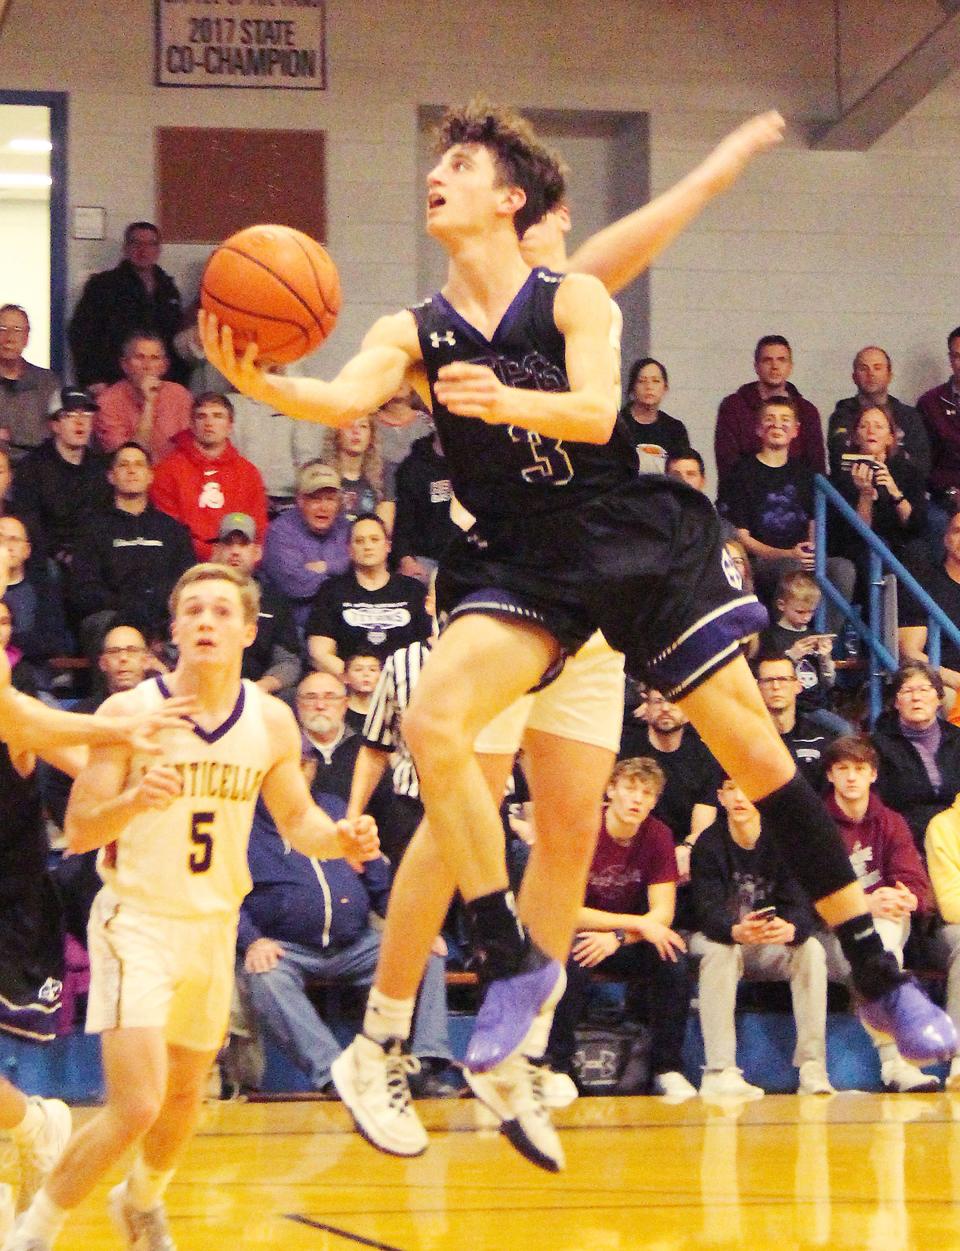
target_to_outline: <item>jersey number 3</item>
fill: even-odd
[[[574,476],[574,470],[568,454],[560,441],[549,438],[544,439],[539,433],[514,426],[509,426],[509,433],[512,440],[517,443],[527,443],[532,457],[532,463],[520,471],[525,482],[547,482],[557,486],[567,485]]]
[[[191,819],[191,842],[195,845],[195,849],[191,851],[188,862],[190,870],[197,874],[207,872],[211,867],[213,851],[213,835],[211,831],[214,821],[215,814],[211,812],[194,812]]]

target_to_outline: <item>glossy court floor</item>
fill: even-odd
[[[557,1114],[569,1163],[565,1173],[551,1177],[523,1161],[481,1119],[485,1114],[474,1101],[418,1105],[431,1133],[431,1149],[420,1159],[404,1162],[379,1154],[352,1132],[347,1114],[338,1103],[213,1104],[169,1194],[170,1221],[179,1251],[283,1247],[284,1251],[514,1251],[626,1251],[637,1247],[665,1251],[704,1247],[790,1250],[815,1247],[872,1251],[960,1249],[960,1096],[882,1096],[847,1093],[830,1098],[773,1096],[752,1104],[707,1105],[697,1099],[676,1107],[657,1099],[590,1099]],[[105,1217],[103,1187],[75,1214],[57,1247],[67,1251],[120,1247],[120,1241]]]

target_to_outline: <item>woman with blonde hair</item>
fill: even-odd
[[[346,426],[326,429],[321,457],[325,463],[337,470],[341,477],[342,493],[342,514],[352,521],[364,513],[375,512],[383,519],[388,529],[392,529],[394,505],[384,500],[384,476],[379,430],[372,416],[363,416]]]

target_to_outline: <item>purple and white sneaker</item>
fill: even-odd
[[[465,1068],[475,1072],[488,1072],[523,1049],[526,1054],[542,1055],[545,1048],[554,1010],[566,987],[565,967],[558,961],[550,960],[538,969],[491,981],[479,1010],[474,1029],[466,1049]]]
[[[949,1059],[957,1052],[958,1037],[955,1025],[947,1014],[931,1002],[913,979],[908,979],[877,999],[862,1000],[857,1006],[860,1018],[875,1030],[890,1037],[896,1044],[900,1053],[905,1059],[923,1064]]]

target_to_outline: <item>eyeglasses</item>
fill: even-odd
[[[757,684],[762,687],[766,686],[783,685],[789,684],[796,680],[794,676],[772,676],[758,679]]]
[[[124,647],[118,646],[105,648],[102,654],[108,657],[115,658],[124,656],[129,657],[143,656],[147,650],[144,646],[131,645]]]
[[[20,336],[26,336],[28,333],[28,328],[23,326],[15,325],[4,325],[0,324],[0,334],[8,334]]]
[[[334,703],[339,702],[347,698],[346,694],[325,693],[317,694],[308,694],[297,694],[297,702],[308,706],[317,705],[324,703]]]
[[[898,692],[898,697],[902,695],[910,696],[911,695],[921,695],[938,694],[932,685],[926,684],[911,687],[905,686],[900,688]]]

